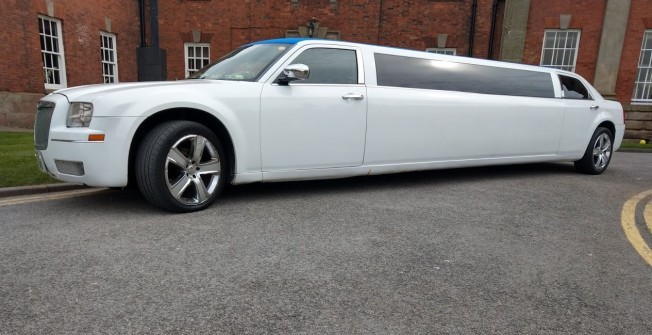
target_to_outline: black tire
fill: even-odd
[[[197,211],[207,208],[219,195],[224,187],[228,174],[227,161],[223,147],[218,137],[206,127],[198,123],[189,121],[170,121],[161,124],[152,129],[144,138],[137,152],[135,164],[135,173],[138,186],[144,197],[152,204],[168,211],[179,213]],[[201,150],[194,149],[201,146]]]
[[[598,175],[605,171],[609,164],[611,159],[613,147],[613,134],[609,129],[602,127],[598,127],[591,138],[583,157],[579,160],[574,162],[577,171],[585,174]]]

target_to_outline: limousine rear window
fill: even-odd
[[[566,99],[591,99],[587,89],[580,80],[569,76],[559,75],[560,80],[562,89],[564,93],[563,97]]]
[[[551,98],[555,97],[551,75],[547,73],[523,70],[436,60],[381,54],[375,53],[378,86],[384,86],[427,89],[487,94]]]

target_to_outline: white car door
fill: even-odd
[[[567,75],[560,75],[559,75],[562,91],[562,96],[565,106],[565,112],[564,129],[559,149],[559,154],[583,153],[593,133],[594,122],[600,111],[599,103],[593,98],[586,87],[580,79]]]
[[[368,86],[369,102],[367,145],[364,165],[453,161],[466,161],[488,159],[514,159],[518,157],[556,155],[564,122],[563,103],[555,98],[552,78],[549,73],[464,63],[460,61],[434,60],[377,53],[374,55],[378,86]]]
[[[356,49],[333,46],[318,46],[312,45],[298,51],[282,67],[292,64],[304,64],[310,67],[310,76],[305,80],[292,82],[287,85],[281,85],[275,79],[283,75],[281,70],[264,86],[261,97],[261,154],[263,172],[360,166],[363,160],[365,141],[367,102],[360,51]]]

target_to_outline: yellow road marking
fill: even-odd
[[[648,201],[644,210],[644,219],[650,233],[652,233],[652,201]]]
[[[621,216],[621,224],[628,239],[635,249],[648,264],[652,267],[652,250],[645,242],[636,226],[635,215],[636,206],[641,200],[652,194],[652,189],[637,195],[631,198],[624,204]],[[644,213],[646,224],[652,231],[652,213],[649,213],[648,208],[652,209],[648,202]]]
[[[6,199],[0,201],[0,207],[7,206],[29,203],[50,200],[62,199],[84,195],[89,194],[97,193],[106,190],[104,189],[84,189],[82,190],[78,190],[52,193],[48,194],[42,194],[25,196],[13,197]]]

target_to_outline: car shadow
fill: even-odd
[[[571,175],[576,173],[572,164],[566,163],[538,163],[532,164],[496,166],[436,170],[380,175],[364,176],[338,179],[248,184],[242,185],[230,185],[226,187],[218,202],[222,204],[234,204],[283,197],[302,197],[311,192],[315,194],[334,193],[354,193],[374,190],[393,189],[397,187],[451,185],[461,185],[482,180],[525,178],[543,175]],[[80,203],[88,202],[88,208],[93,208],[94,212],[113,211],[127,211],[133,213],[155,213],[166,214],[148,203],[135,187],[122,190],[108,189],[98,193],[84,196]]]
[[[306,190],[313,190],[317,192],[347,192],[364,191],[372,188],[377,189],[416,185],[430,185],[435,186],[439,184],[462,184],[480,180],[510,178],[522,178],[532,176],[558,174],[576,174],[573,165],[568,163],[538,163],[532,164],[494,166],[435,170],[355,177],[347,178],[322,180],[262,183],[258,183],[230,186],[225,189],[222,197],[224,201],[238,201],[242,198],[250,199],[255,198],[300,195],[305,195]]]

